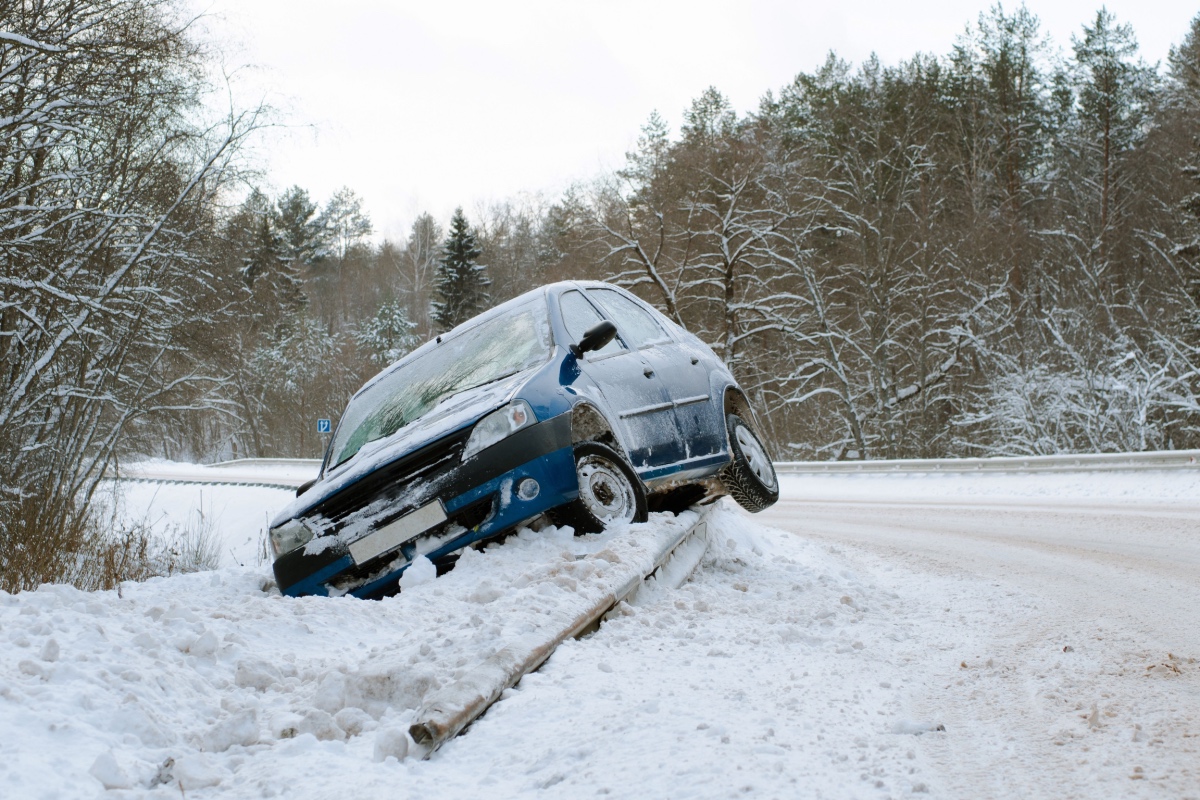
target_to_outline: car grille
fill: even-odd
[[[481,524],[495,512],[496,496],[494,492],[478,500],[449,515],[448,519],[423,535],[440,536],[454,525],[466,530],[470,530]],[[392,551],[362,564],[351,567],[338,574],[334,583],[329,584],[344,591],[353,590],[379,577],[388,570],[381,569],[381,565],[397,557],[397,551]],[[377,594],[381,596],[395,593],[398,589],[398,584],[394,583],[379,590]],[[407,553],[407,557],[411,557],[413,553],[402,548],[399,553]],[[443,558],[457,559],[457,553]]]
[[[431,499],[426,493],[410,491],[414,483],[431,481],[451,471],[461,463],[461,454],[472,429],[468,428],[443,438],[379,469],[319,504],[305,516],[322,516],[322,535],[332,535],[341,529],[350,516],[369,506],[379,508],[380,512],[373,512],[372,528],[385,524],[405,514]]]

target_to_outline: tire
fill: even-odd
[[[763,445],[751,427],[737,415],[729,414],[726,421],[733,460],[720,472],[720,479],[731,497],[748,512],[757,513],[773,505],[779,498],[779,486],[776,473]]]
[[[645,491],[636,474],[621,455],[611,448],[598,442],[587,442],[574,446],[575,467],[580,489],[579,498],[549,512],[550,519],[557,525],[569,525],[578,533],[595,533],[604,530],[608,525],[647,521],[647,505]]]

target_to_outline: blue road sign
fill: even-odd
[[[331,433],[332,428],[330,419],[317,419],[317,429],[318,433]]]

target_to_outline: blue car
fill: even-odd
[[[754,426],[752,409],[728,369],[709,347],[630,293],[602,282],[563,282],[536,289],[499,306],[430,341],[374,377],[351,398],[330,441],[318,478],[298,490],[297,497],[270,525],[276,583],[286,595],[381,597],[397,592],[401,574],[421,555],[447,570],[461,549],[505,534],[540,517],[585,533],[645,519],[649,510],[678,509],[728,494],[752,512],[776,502],[779,482]]]

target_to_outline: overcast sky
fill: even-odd
[[[619,166],[649,114],[657,108],[677,131],[685,107],[710,84],[727,94],[740,114],[755,109],[762,94],[817,66],[831,49],[856,64],[873,52],[892,64],[919,51],[946,54],[967,23],[992,4],[986,0],[842,0],[838,1],[624,0],[486,0],[479,2],[377,0],[198,0],[210,15],[209,27],[227,46],[228,65],[255,64],[237,77],[243,97],[264,96],[291,126],[262,140],[271,191],[299,183],[322,202],[344,184],[361,194],[380,238],[404,239],[413,219],[426,209],[444,221],[458,204],[467,210],[526,191],[556,196],[567,184]],[[1132,22],[1147,61],[1163,61],[1200,7],[1177,0],[1114,0],[1106,4],[1120,22]],[[1100,6],[1089,0],[1044,0],[1028,4],[1063,50]]]

